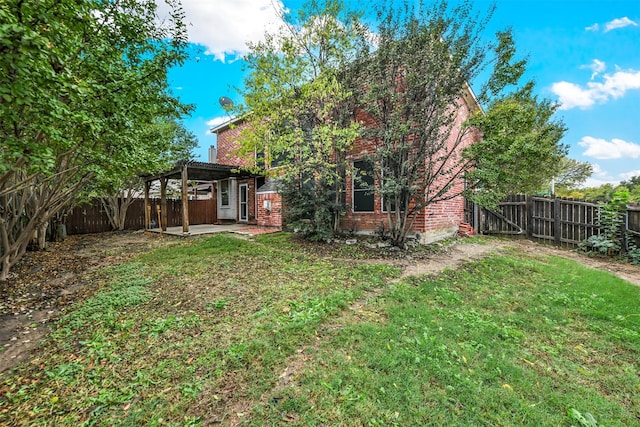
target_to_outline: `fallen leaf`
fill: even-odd
[[[536,365],[532,362],[524,358],[522,358],[520,359],[531,366],[535,366]]]
[[[584,353],[584,354],[588,354],[588,351],[583,348],[582,346],[578,345],[574,346],[575,349]]]

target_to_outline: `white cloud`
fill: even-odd
[[[211,134],[211,133],[210,129],[220,125],[223,123],[228,121],[230,119],[226,116],[222,116],[220,117],[216,117],[206,122],[206,124],[209,128],[206,132],[206,134]]]
[[[633,177],[640,176],[640,169],[636,170],[634,170],[622,173],[619,174],[620,179],[626,181],[632,178]]]
[[[628,17],[622,17],[624,18],[615,19],[611,21],[606,23],[605,26],[604,32],[607,32],[615,29],[622,28],[629,26],[638,26],[638,23],[629,19]]]
[[[564,81],[554,83],[550,89],[559,97],[560,109],[565,110],[577,107],[582,108],[587,108],[593,105],[597,102],[603,103],[607,101],[611,98],[615,99],[624,96],[627,91],[636,89],[640,89],[640,71],[631,70],[627,71],[620,70],[612,74],[603,74],[603,82],[589,82],[585,87],[572,83]]]
[[[606,63],[597,59],[594,59],[591,64],[587,65],[583,65],[579,68],[585,69],[589,69],[592,70],[591,80],[592,80],[599,74],[606,70]]]
[[[274,32],[282,23],[280,15],[284,7],[281,0],[182,0],[183,8],[186,15],[185,20],[188,24],[188,34],[190,42],[204,46],[206,49],[205,53],[223,62],[236,59],[248,52],[247,41],[255,42],[263,39],[265,31]],[[159,17],[166,16],[168,9],[164,1],[157,0]]]
[[[627,17],[620,18],[614,19],[604,24],[603,32],[607,32],[611,31],[615,29],[623,28],[629,26],[638,26],[638,23],[632,20]],[[598,23],[594,23],[594,24],[585,28],[586,31],[598,32],[600,30],[600,26]]]
[[[615,185],[619,184],[620,180],[611,178],[602,179],[588,178],[587,178],[584,183],[579,186],[582,188],[586,188],[599,187],[605,184],[611,184],[615,186]]]
[[[640,158],[640,145],[632,142],[628,142],[623,140],[614,138],[611,141],[585,136],[577,144],[586,148],[582,155],[603,160],[625,158]],[[594,164],[594,174],[599,172],[602,170],[598,167],[597,172]]]
[[[607,176],[607,172],[603,170],[601,166],[599,164],[593,163],[592,164],[592,172],[593,170],[592,176],[602,177],[606,177]]]
[[[584,89],[578,85],[564,81],[553,83],[551,91],[559,97],[560,109],[565,110],[577,107],[582,108],[586,108],[592,106],[595,102],[594,94],[589,89]]]

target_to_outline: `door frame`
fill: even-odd
[[[249,210],[249,193],[248,195],[249,186],[246,182],[238,185],[238,222],[248,222],[249,213],[248,208]],[[242,206],[244,202],[245,208],[245,216],[243,219],[242,215],[243,211]],[[245,195],[245,202],[242,201],[242,193],[244,189]]]

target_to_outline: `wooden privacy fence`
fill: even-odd
[[[559,246],[574,247],[591,236],[600,234],[598,223],[598,204],[594,202],[570,199],[520,195],[514,195],[507,198],[496,211],[475,207],[475,211],[468,205],[465,211],[470,222],[476,225],[478,231],[485,234],[504,235],[517,235],[551,243]],[[640,244],[640,203],[628,203],[624,224],[621,230],[623,237],[626,232],[635,238],[636,244]]]
[[[112,230],[108,217],[101,204],[100,200],[96,199],[90,203],[83,204],[75,207],[65,218],[62,222],[66,225],[67,235],[106,232]],[[215,200],[189,200],[189,221],[190,225],[205,224],[211,224],[215,222]],[[144,199],[135,199],[127,211],[125,223],[125,230],[140,230],[145,228]],[[167,200],[168,226],[180,226],[182,222],[181,200],[172,200]],[[157,209],[160,205],[160,199],[151,199],[151,218],[158,224]]]

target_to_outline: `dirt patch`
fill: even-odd
[[[506,242],[493,242],[490,244],[466,243],[450,247],[436,254],[425,260],[408,263],[405,267],[401,278],[431,274],[437,274],[447,269],[458,266],[464,262],[478,259],[486,257],[489,253],[497,253],[509,244]]]
[[[177,243],[181,240],[150,233],[134,232],[118,232],[71,236],[64,241],[49,243],[46,251],[30,252],[13,268],[7,281],[0,285],[0,373],[13,367],[20,361],[26,359],[49,332],[49,324],[60,317],[65,307],[90,296],[96,289],[90,273],[100,267],[120,263],[141,252],[164,245]]]

